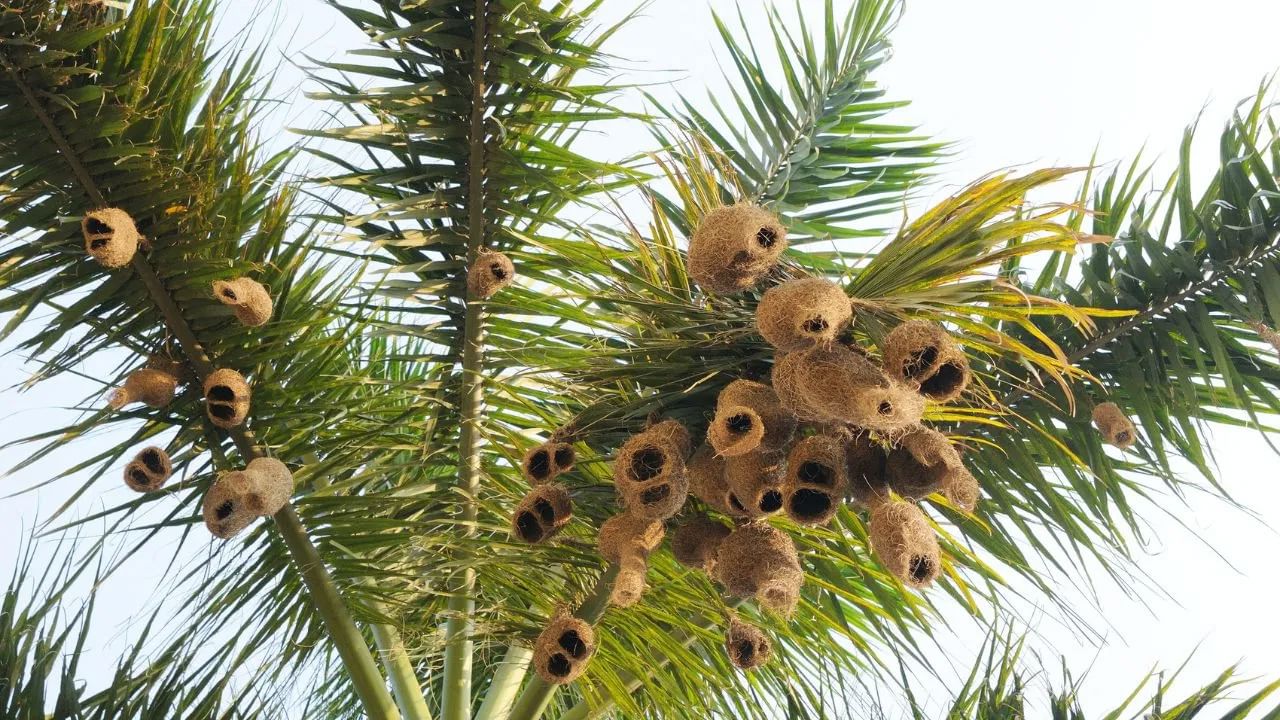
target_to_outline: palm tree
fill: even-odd
[[[1142,498],[1188,488],[1171,463],[1185,458],[1215,487],[1201,429],[1206,422],[1264,427],[1279,407],[1280,364],[1266,346],[1279,313],[1276,177],[1280,154],[1264,92],[1225,126],[1219,173],[1197,196],[1185,163],[1152,194],[1142,162],[1109,174],[1069,168],[986,176],[893,232],[879,228],[926,178],[944,146],[892,121],[895,102],[873,83],[900,8],[891,0],[826,3],[820,17],[772,15],[765,29],[716,24],[736,77],[729,92],[628,112],[621,100],[643,90],[609,83],[608,39],[620,26],[595,26],[598,4],[399,0],[332,6],[370,38],[353,56],[313,70],[329,118],[305,147],[274,155],[263,150],[269,83],[259,51],[211,48],[213,0],[137,0],[124,9],[82,0],[20,0],[0,6],[0,283],[7,341],[35,367],[33,382],[55,381],[110,362],[73,423],[32,432],[30,462],[64,458],[89,476],[77,496],[118,481],[120,468],[147,442],[162,442],[180,480],[81,518],[50,518],[47,534],[105,523],[113,533],[67,541],[61,574],[16,573],[0,634],[1,696],[16,717],[41,717],[57,683],[54,717],[276,717],[305,703],[305,717],[503,718],[839,716],[866,677],[892,680],[899,661],[929,662],[925,646],[943,618],[996,613],[1014,575],[1052,597],[1050,578],[1104,575],[1127,589],[1142,567],[1131,546]],[[624,563],[603,561],[595,535],[619,509],[610,465],[626,440],[661,418],[678,420],[698,439],[730,381],[770,376],[776,354],[754,329],[762,290],[807,275],[838,281],[857,316],[842,342],[883,356],[892,330],[908,319],[942,323],[956,335],[974,380],[960,402],[925,404],[922,419],[959,446],[985,497],[972,513],[954,494],[929,494],[920,505],[942,548],[936,588],[922,592],[871,548],[867,509],[841,503],[825,527],[771,520],[798,544],[806,582],[790,617],[734,596],[661,550],[648,556],[643,599],[628,607],[610,606]],[[88,621],[73,609],[80,577],[106,583],[122,562],[158,537],[176,540],[175,563],[165,574],[172,629],[143,632],[110,688],[94,695],[75,685],[77,663],[55,664]],[[758,287],[739,294],[712,292],[694,280],[684,243],[717,206],[759,205],[781,218],[790,248]],[[526,545],[511,535],[512,512],[531,489],[520,471],[527,452],[547,440],[571,446],[578,462],[560,480],[573,498],[573,521],[550,542]],[[281,460],[292,475],[291,500],[202,558],[201,505],[267,459]],[[535,638],[561,612],[594,625],[596,652],[577,683],[549,683],[533,666]],[[103,397],[147,361],[175,369],[182,391],[166,404],[109,409]],[[125,209],[144,241],[112,271],[85,253],[107,207]],[[265,286],[275,306],[269,322],[246,324],[214,298],[214,284],[247,277]],[[748,674],[735,669],[723,646],[729,617],[760,626],[776,657]],[[655,143],[604,159],[586,156],[579,138],[618,122],[647,122]],[[1089,413],[1109,399],[1139,422],[1139,442],[1125,452],[1107,451]],[[246,424],[215,412],[220,368],[242,373],[253,390]],[[513,261],[496,295],[466,279],[498,254]],[[71,459],[70,444],[117,426],[127,441]],[[1074,181],[1074,202],[1037,206],[1026,194]],[[326,169],[297,183],[302,151]]]

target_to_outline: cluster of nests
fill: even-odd
[[[286,505],[293,491],[292,475],[284,464],[272,458],[257,458],[243,470],[223,474],[206,493],[202,510],[208,529],[219,538],[229,538],[249,525],[255,517],[273,515]],[[147,246],[131,215],[117,207],[90,211],[80,223],[86,252],[104,267],[114,269],[130,265],[138,250]],[[174,398],[180,385],[190,379],[182,363],[160,356],[151,356],[145,366],[129,374],[124,384],[113,392],[107,404],[114,410],[133,403],[141,403],[156,409],[167,406]],[[217,368],[203,379],[202,387],[207,417],[212,424],[225,430],[244,424],[250,411],[251,389],[245,377],[233,369]],[[274,304],[267,288],[249,277],[213,281],[212,296],[230,309],[241,324],[255,328],[269,322]],[[124,468],[125,485],[138,492],[158,492],[173,473],[172,461],[164,449],[152,445],[140,451]]]
[[[972,513],[980,496],[978,483],[947,436],[920,423],[926,402],[947,403],[961,396],[972,378],[967,356],[939,324],[912,320],[895,327],[882,341],[878,365],[865,350],[841,340],[854,318],[853,304],[838,285],[812,276],[780,283],[763,294],[756,309],[757,331],[776,351],[770,384],[736,379],[720,391],[704,443],[695,449],[685,427],[673,419],[657,421],[627,440],[617,452],[612,472],[623,510],[602,524],[597,542],[603,559],[618,569],[610,604],[628,607],[644,593],[648,558],[665,537],[665,522],[681,511],[690,495],[716,515],[699,512],[685,518],[673,533],[670,550],[680,564],[707,573],[731,596],[747,599],[786,617],[797,607],[804,575],[793,540],[765,519],[780,513],[802,526],[825,526],[848,500],[868,511],[871,548],[885,568],[908,586],[922,588],[933,582],[943,567],[937,535],[916,501],[939,492],[954,506]],[[786,245],[786,232],[775,216],[758,207],[742,204],[714,209],[701,222],[690,243],[688,266],[692,277],[706,290],[728,294],[753,287],[772,270]],[[573,445],[554,436],[525,454],[521,470],[534,487],[514,511],[512,531],[522,542],[544,543],[568,523],[573,512],[569,492],[554,479],[574,466]],[[592,627],[561,611],[537,639],[534,663],[545,681],[565,684],[580,675],[595,646]],[[768,661],[772,645],[763,631],[730,614],[725,639],[734,666],[750,670]],[[1097,407],[1094,421],[1109,441],[1122,446],[1133,441],[1133,426],[1112,403]]]

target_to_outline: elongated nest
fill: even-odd
[[[869,528],[870,541],[874,552],[889,572],[911,587],[925,588],[935,580],[941,569],[940,549],[936,535],[924,514],[917,506],[909,502],[896,500],[880,504],[871,510]]]
[[[560,532],[572,518],[573,505],[567,490],[559,484],[547,483],[535,487],[523,498],[514,511],[512,521],[512,534],[524,543],[537,544],[545,542]]]
[[[592,626],[583,620],[561,612],[550,621],[535,642],[533,661],[536,672],[545,682],[555,685],[567,684],[578,678],[584,671],[596,649],[596,638]]]
[[[959,346],[941,326],[931,322],[916,320],[901,324],[888,334],[884,343],[884,369],[892,377],[919,388],[919,393],[939,403],[949,402],[959,397],[970,382],[971,374],[967,357]]]
[[[1134,444],[1136,440],[1136,428],[1115,402],[1104,402],[1096,406],[1092,412],[1092,420],[1105,442],[1121,449],[1126,449]]]
[[[523,476],[533,485],[545,483],[573,469],[576,460],[576,452],[571,443],[548,441],[529,450],[522,459],[521,467]]]
[[[889,485],[897,494],[909,499],[920,499],[941,490],[951,482],[952,475],[965,472],[960,456],[945,435],[931,428],[919,427],[901,437],[898,446],[889,453],[886,468],[886,475]]]
[[[244,472],[250,476],[252,487],[247,499],[250,510],[262,516],[275,515],[289,503],[294,487],[293,477],[291,472],[283,462],[275,458],[261,457],[253,460],[247,465]]]
[[[250,408],[251,391],[248,383],[240,373],[226,368],[220,368],[209,374],[204,381],[203,389],[206,400],[206,412],[212,424],[225,429],[243,424],[247,418]]]
[[[635,555],[626,556],[618,564],[618,569],[611,589],[609,601],[611,605],[624,608],[632,606],[642,599],[646,586],[646,579],[648,567],[647,558]]]
[[[784,509],[788,517],[798,523],[806,525],[824,525],[834,517],[847,494],[849,485],[846,451],[842,439],[833,435],[820,434],[804,438],[793,445],[786,462],[786,479],[783,487]]]
[[[156,446],[148,446],[139,452],[127,465],[124,471],[124,479],[127,486],[138,493],[154,492],[162,488],[165,482],[172,474],[173,470],[171,461],[164,449]]]
[[[924,399],[906,386],[887,377],[865,356],[839,344],[786,354],[777,360],[773,372],[774,389],[785,407],[799,418],[828,423],[844,423],[881,432],[897,432],[917,423],[923,414]]]
[[[710,572],[714,564],[717,551],[721,543],[731,532],[730,528],[704,515],[698,515],[680,525],[673,534],[671,541],[671,549],[676,561],[689,568]]]
[[[886,500],[889,496],[889,488],[886,476],[887,457],[883,448],[871,438],[869,433],[860,432],[853,435],[846,443],[846,454],[850,494],[861,507],[869,508]]]
[[[103,208],[88,212],[81,221],[81,228],[86,252],[105,268],[114,269],[128,265],[137,252],[141,237],[131,216],[120,208]]]
[[[468,291],[473,298],[487,299],[512,283],[515,277],[514,263],[503,253],[492,251],[482,251],[468,270],[467,281]]]
[[[233,471],[220,476],[208,490],[205,495],[202,507],[203,518],[208,529],[214,536],[223,539],[229,539],[245,529],[259,515],[251,509],[254,484],[252,477],[244,471]]]
[[[660,545],[665,535],[665,529],[661,521],[648,519],[625,512],[613,516],[602,524],[599,531],[598,545],[602,558],[608,563],[619,564],[624,557],[646,557]]]
[[[689,438],[687,430],[676,421],[668,420],[654,425],[629,439],[619,450],[614,466],[615,485],[625,508],[635,516],[653,520],[665,520],[680,510],[686,500],[689,489],[685,460],[689,452]]]
[[[785,533],[765,523],[756,522],[737,527],[720,543],[712,571],[713,577],[722,584],[730,595],[755,598],[762,605],[785,615],[791,613],[797,605],[804,578],[794,543]]]
[[[849,299],[838,285],[821,278],[803,278],[789,281],[775,286],[764,293],[757,307],[756,316],[757,328],[764,339],[781,352],[791,352],[832,343],[854,316]]]
[[[271,317],[273,310],[273,301],[265,286],[248,277],[241,277],[230,280],[212,282],[213,296],[223,304],[232,307],[239,322],[247,326],[256,327],[265,324]]]
[[[776,513],[782,509],[784,501],[782,487],[784,481],[785,457],[781,453],[765,452],[754,452],[726,459],[725,477],[730,490],[728,502],[734,513],[753,518],[759,518]]]
[[[958,508],[968,513],[972,513],[976,508],[981,495],[981,489],[978,481],[969,470],[962,465],[958,470],[949,474],[943,492],[949,501]]]
[[[729,500],[731,492],[725,474],[726,460],[716,454],[713,448],[704,443],[689,459],[687,469],[690,493],[716,511],[729,515],[742,516],[741,510],[732,507]]]
[[[693,279],[705,290],[718,293],[735,293],[753,286],[774,266],[787,246],[786,231],[775,215],[757,206],[748,204],[737,204],[713,209],[704,216],[690,241],[688,256],[688,270]]]
[[[794,435],[796,424],[794,417],[783,408],[776,393],[768,385],[748,380],[739,379],[727,384],[718,396],[716,413],[708,429],[707,440],[718,454],[726,456],[740,455],[757,450],[778,450],[785,446]]]
[[[153,408],[160,408],[166,406],[173,400],[178,384],[178,377],[173,373],[158,369],[144,367],[133,372],[127,377],[124,385],[114,391],[107,403],[113,409],[118,409],[134,402],[141,402]]]
[[[760,628],[742,621],[735,616],[731,617],[726,637],[726,646],[732,665],[743,670],[752,670],[765,664],[772,655],[772,644],[768,637]]]

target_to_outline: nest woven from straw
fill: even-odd
[[[533,665],[540,678],[551,685],[562,685],[572,682],[584,672],[596,649],[596,639],[593,627],[585,621],[562,612],[556,615],[541,632],[534,645]]]
[[[889,488],[886,477],[886,467],[887,457],[883,448],[871,438],[869,433],[859,432],[853,434],[846,444],[846,454],[850,494],[861,507],[869,508],[889,498]]]
[[[731,494],[725,473],[726,459],[717,455],[711,445],[703,444],[689,459],[687,469],[690,493],[716,511],[733,516],[743,516],[742,510],[732,507],[729,499]]]
[[[86,252],[105,268],[114,269],[128,265],[135,255],[141,242],[141,237],[131,216],[120,208],[103,208],[88,212],[81,221],[81,228]]]
[[[783,486],[784,510],[789,518],[802,525],[824,525],[834,517],[843,501],[849,487],[847,458],[844,440],[834,435],[820,434],[807,437],[794,444],[788,455],[786,465],[786,479]]]
[[[546,483],[534,487],[524,496],[513,512],[511,529],[512,535],[521,541],[530,544],[538,544],[548,541],[562,530],[572,518],[573,506],[569,493],[563,486],[555,483]]]
[[[250,499],[254,485],[252,477],[244,471],[234,471],[221,475],[207,491],[203,500],[202,513],[207,529],[216,537],[223,539],[229,539],[248,527],[258,515],[250,507]]]
[[[549,481],[573,469],[576,461],[576,453],[572,444],[552,440],[531,448],[522,459],[521,467],[523,476],[533,485]]]
[[[628,439],[619,450],[614,466],[615,485],[625,507],[636,516],[653,520],[664,520],[678,512],[687,498],[689,487],[685,461],[689,453],[689,438],[687,430],[679,423],[672,419],[654,425]]]
[[[241,374],[231,369],[220,368],[209,374],[203,384],[203,390],[206,400],[206,412],[212,424],[225,429],[237,426],[244,423],[250,410],[251,394],[250,386]]]
[[[625,557],[637,557],[647,558],[650,553],[660,545],[665,535],[665,529],[662,522],[648,519],[625,512],[613,516],[602,524],[599,531],[598,547],[602,557],[607,563],[618,564]]]
[[[787,246],[785,229],[774,215],[760,207],[748,204],[736,204],[713,209],[703,217],[689,243],[688,268],[690,275],[704,290],[725,294],[737,292],[753,286],[774,266]]]
[[[941,490],[950,484],[952,475],[966,472],[959,455],[945,435],[931,428],[919,427],[901,437],[898,446],[889,453],[886,465],[886,475],[889,485],[897,494],[909,499],[918,500]]]
[[[923,414],[924,400],[909,388],[887,377],[866,357],[842,345],[837,344],[788,354],[777,360],[773,373],[774,388],[785,408],[800,418],[827,423],[845,423],[882,432],[898,432],[917,423]]]
[[[265,286],[251,278],[241,277],[230,280],[212,282],[213,296],[223,304],[233,308],[236,318],[243,324],[250,327],[257,327],[266,323],[271,317],[273,310],[273,301]]]
[[[1092,420],[1105,442],[1121,449],[1126,449],[1135,443],[1137,436],[1135,426],[1118,406],[1113,402],[1104,402],[1096,406],[1092,412]]]
[[[753,522],[736,528],[722,541],[716,554],[712,576],[723,585],[729,594],[739,597],[753,597],[762,605],[785,615],[791,613],[797,605],[804,578],[794,543],[785,533],[763,522]]]
[[[757,450],[778,450],[786,445],[794,435],[796,424],[794,417],[782,408],[779,398],[768,385],[740,378],[726,385],[717,398],[716,414],[709,427],[707,439],[718,454],[726,456],[740,455]]]
[[[726,458],[725,477],[730,493],[727,499],[733,513],[752,518],[760,518],[781,511],[783,504],[782,486],[784,481],[785,455],[773,452],[754,452]]]
[[[156,491],[162,488],[165,482],[172,474],[173,470],[171,461],[165,450],[156,446],[148,446],[139,451],[127,465],[124,471],[124,479],[127,486],[134,491],[143,493]]]
[[[780,352],[791,352],[832,343],[854,316],[849,299],[838,285],[822,278],[802,278],[776,285],[764,293],[756,309],[756,326],[762,337]]]
[[[287,466],[277,458],[261,457],[253,460],[247,465],[244,472],[249,475],[252,483],[252,490],[248,497],[249,509],[262,516],[275,515],[288,504],[294,489],[293,476]]]
[[[872,549],[889,572],[909,586],[920,588],[926,587],[935,580],[941,569],[940,549],[936,535],[922,511],[910,502],[894,500],[878,505],[871,510],[868,530]]]
[[[772,655],[772,643],[762,630],[755,626],[744,622],[733,616],[730,621],[726,637],[726,648],[732,664],[739,669],[752,670],[765,664]]]
[[[730,528],[704,515],[698,515],[681,524],[673,534],[671,541],[672,554],[679,563],[689,568],[710,572],[714,564],[717,551],[721,543],[731,532]]]
[[[929,321],[913,320],[897,326],[885,339],[883,366],[890,376],[916,387],[923,396],[940,403],[950,402],[962,394],[972,377],[967,357],[955,340],[940,326]]]
[[[467,283],[469,294],[474,298],[487,299],[512,283],[515,277],[515,268],[510,258],[501,252],[482,250],[468,270]]]
[[[176,375],[165,370],[148,367],[143,367],[129,374],[123,386],[114,391],[107,403],[113,409],[118,409],[134,402],[141,402],[153,408],[160,408],[166,406],[173,400],[179,380]]]

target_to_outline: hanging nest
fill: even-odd
[[[790,519],[804,525],[825,525],[835,516],[848,491],[849,484],[846,452],[844,444],[837,436],[823,434],[806,437],[795,444],[788,455],[786,479],[783,486],[784,510]]]
[[[885,370],[890,376],[918,388],[921,394],[939,403],[949,402],[959,397],[968,385],[971,375],[967,356],[950,335],[938,324],[916,319],[899,325],[885,338],[883,363]]]
[[[624,557],[618,564],[609,599],[610,604],[622,608],[629,607],[640,601],[646,588],[646,579],[648,567],[647,559],[632,555]]]
[[[1134,444],[1136,440],[1136,428],[1115,402],[1105,402],[1096,406],[1092,413],[1092,420],[1105,442],[1121,449],[1126,449]]]
[[[158,491],[163,485],[172,474],[173,470],[171,461],[165,450],[156,446],[148,446],[142,450],[129,462],[124,471],[124,479],[127,486],[134,491],[142,493]]]
[[[120,268],[130,263],[137,251],[141,241],[141,237],[131,216],[123,210],[116,208],[104,208],[89,212],[82,220],[81,226],[85,250],[101,265],[110,269]]]
[[[774,266],[787,246],[786,231],[776,216],[760,207],[748,204],[737,204],[713,209],[704,216],[690,241],[688,256],[688,269],[691,276],[704,290],[719,293],[735,293],[753,286]]]
[[[791,613],[797,605],[804,578],[794,543],[786,534],[767,524],[758,522],[737,527],[720,543],[712,571],[713,577],[722,584],[730,595],[741,597],[753,597],[764,606],[785,615]]]
[[[937,537],[923,512],[915,505],[909,502],[894,500],[876,506],[870,513],[869,534],[872,549],[890,573],[912,587],[923,588],[932,583],[941,570],[940,550]]]
[[[726,456],[740,455],[757,450],[778,450],[787,444],[795,433],[795,419],[782,408],[778,397],[768,385],[747,380],[740,379],[727,384],[718,396],[715,416],[709,426],[707,440],[718,454]]]
[[[914,500],[921,499],[948,486],[955,475],[967,472],[958,453],[944,434],[930,428],[920,427],[901,437],[898,446],[889,452],[886,467],[886,476],[890,488],[900,496]]]
[[[1250,322],[1251,326],[1263,341],[1268,343],[1278,353],[1280,353],[1280,334],[1276,330],[1261,322]]]
[[[756,309],[756,324],[761,336],[774,347],[783,352],[791,352],[831,344],[854,316],[849,299],[838,285],[821,278],[805,278],[790,281],[774,286],[764,293]]]
[[[827,423],[844,423],[881,432],[897,432],[917,423],[923,414],[924,400],[908,387],[890,379],[862,354],[842,345],[837,344],[788,354],[777,360],[773,372],[774,388],[784,407],[801,419]]]
[[[872,440],[869,433],[857,432],[849,439],[845,447],[849,481],[850,494],[861,507],[870,508],[889,498],[889,488],[886,478],[886,453],[880,445]]]
[[[672,554],[679,563],[689,568],[710,572],[714,565],[716,553],[721,543],[731,532],[730,528],[704,515],[699,515],[685,522],[674,532],[671,542]]]
[[[761,629],[740,620],[735,616],[731,616],[726,637],[726,647],[732,664],[739,669],[750,670],[764,665],[770,657],[772,652],[771,642]]]
[[[251,509],[254,482],[251,476],[242,470],[222,474],[205,493],[202,510],[206,526],[213,535],[221,539],[229,539],[243,530],[259,515]]]
[[[784,456],[780,453],[754,452],[726,459],[725,476],[730,492],[727,500],[733,513],[752,518],[759,518],[779,512],[783,507]]]
[[[648,567],[647,563],[649,554],[660,545],[665,534],[665,529],[661,521],[649,520],[626,512],[614,516],[601,525],[598,544],[602,558],[607,562],[618,567],[610,597],[611,604],[627,608],[639,601],[643,594]]]
[[[725,476],[726,459],[716,454],[712,446],[704,444],[688,460],[687,471],[690,493],[716,511],[729,515],[743,516],[741,509],[731,506],[730,499],[731,492]]]
[[[206,401],[206,414],[214,425],[224,429],[235,427],[245,422],[249,413],[251,392],[248,383],[240,373],[226,368],[220,368],[209,374],[204,383],[203,388]]]
[[[570,683],[582,674],[596,649],[596,640],[593,627],[585,621],[561,611],[549,623],[536,640],[534,647],[533,664],[539,676],[548,684],[559,685]]]
[[[286,464],[275,458],[261,457],[253,460],[247,465],[244,472],[249,475],[252,483],[252,489],[247,499],[250,510],[262,516],[275,515],[288,504],[294,489],[293,477]]]
[[[615,484],[625,507],[638,516],[652,520],[664,520],[678,512],[687,498],[689,486],[684,459],[689,455],[689,438],[687,430],[673,419],[659,423],[632,437],[620,448],[614,466]]]
[[[214,297],[225,305],[232,307],[239,322],[247,326],[256,327],[263,325],[270,319],[273,309],[272,299],[265,286],[247,277],[241,277],[226,281],[214,281],[212,285]]]
[[[572,518],[573,507],[571,498],[563,486],[553,483],[547,483],[534,487],[520,502],[513,513],[512,526],[512,534],[521,541],[530,544],[540,544],[550,539],[560,532]]]
[[[110,409],[119,409],[133,402],[141,402],[153,408],[161,408],[169,404],[174,398],[179,379],[175,372],[151,367],[144,367],[133,372],[127,377],[123,386],[114,391],[108,401]]]
[[[981,489],[978,481],[969,470],[962,465],[959,470],[950,474],[943,488],[943,492],[951,504],[968,513],[972,513],[976,508],[981,495]]]
[[[514,281],[515,271],[513,262],[503,253],[482,249],[468,271],[467,278],[468,293],[474,298],[487,299]]]
[[[551,440],[529,450],[522,460],[521,467],[523,476],[533,485],[547,482],[572,469],[576,461],[576,452],[570,443]]]

